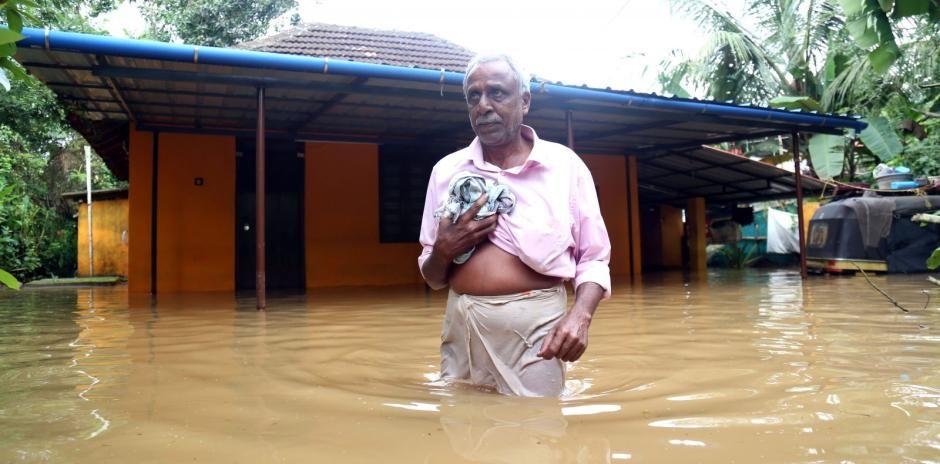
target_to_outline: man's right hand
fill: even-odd
[[[437,238],[433,247],[431,255],[422,268],[422,272],[430,288],[439,289],[447,287],[449,269],[451,264],[456,257],[480,243],[495,229],[497,220],[497,213],[478,221],[473,219],[488,199],[485,192],[475,203],[454,222],[450,217],[442,217],[439,222]]]
[[[484,193],[475,203],[454,222],[447,215],[441,218],[438,227],[438,233],[432,253],[438,254],[449,262],[453,261],[456,257],[480,243],[495,229],[497,220],[497,213],[478,221],[473,219],[486,202],[488,194]]]

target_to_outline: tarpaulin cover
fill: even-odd
[[[798,222],[796,214],[770,208],[772,209],[768,209],[767,220],[767,252],[780,254],[795,253],[799,253],[799,243],[797,226]]]

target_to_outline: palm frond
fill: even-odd
[[[874,74],[867,56],[859,54],[851,57],[848,66],[840,73],[836,77],[827,87],[820,102],[823,108],[828,111],[835,111],[844,107],[848,96],[857,91],[862,87],[871,87],[867,82],[871,77]]]

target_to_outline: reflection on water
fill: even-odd
[[[790,272],[721,272],[690,278],[677,274],[649,275],[642,283],[620,286],[597,314],[586,359],[570,366],[565,396],[556,400],[503,397],[465,385],[448,385],[438,381],[438,344],[445,296],[413,288],[331,290],[271,297],[268,313],[255,312],[250,296],[207,294],[151,297],[130,295],[122,288],[33,290],[0,293],[0,462],[489,462],[493,463],[692,462],[933,462],[940,454],[939,306],[901,313],[859,279],[815,277],[804,285]],[[877,284],[911,307],[922,307],[923,276],[875,278]]]

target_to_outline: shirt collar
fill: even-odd
[[[543,143],[532,127],[525,125],[521,125],[521,132],[522,137],[533,142],[532,150],[524,163],[520,166],[512,168],[506,171],[513,171],[520,172],[535,164],[544,165],[544,150]],[[478,169],[488,171],[500,171],[499,167],[489,163],[484,160],[482,148],[479,137],[475,137],[468,148],[467,159]]]

